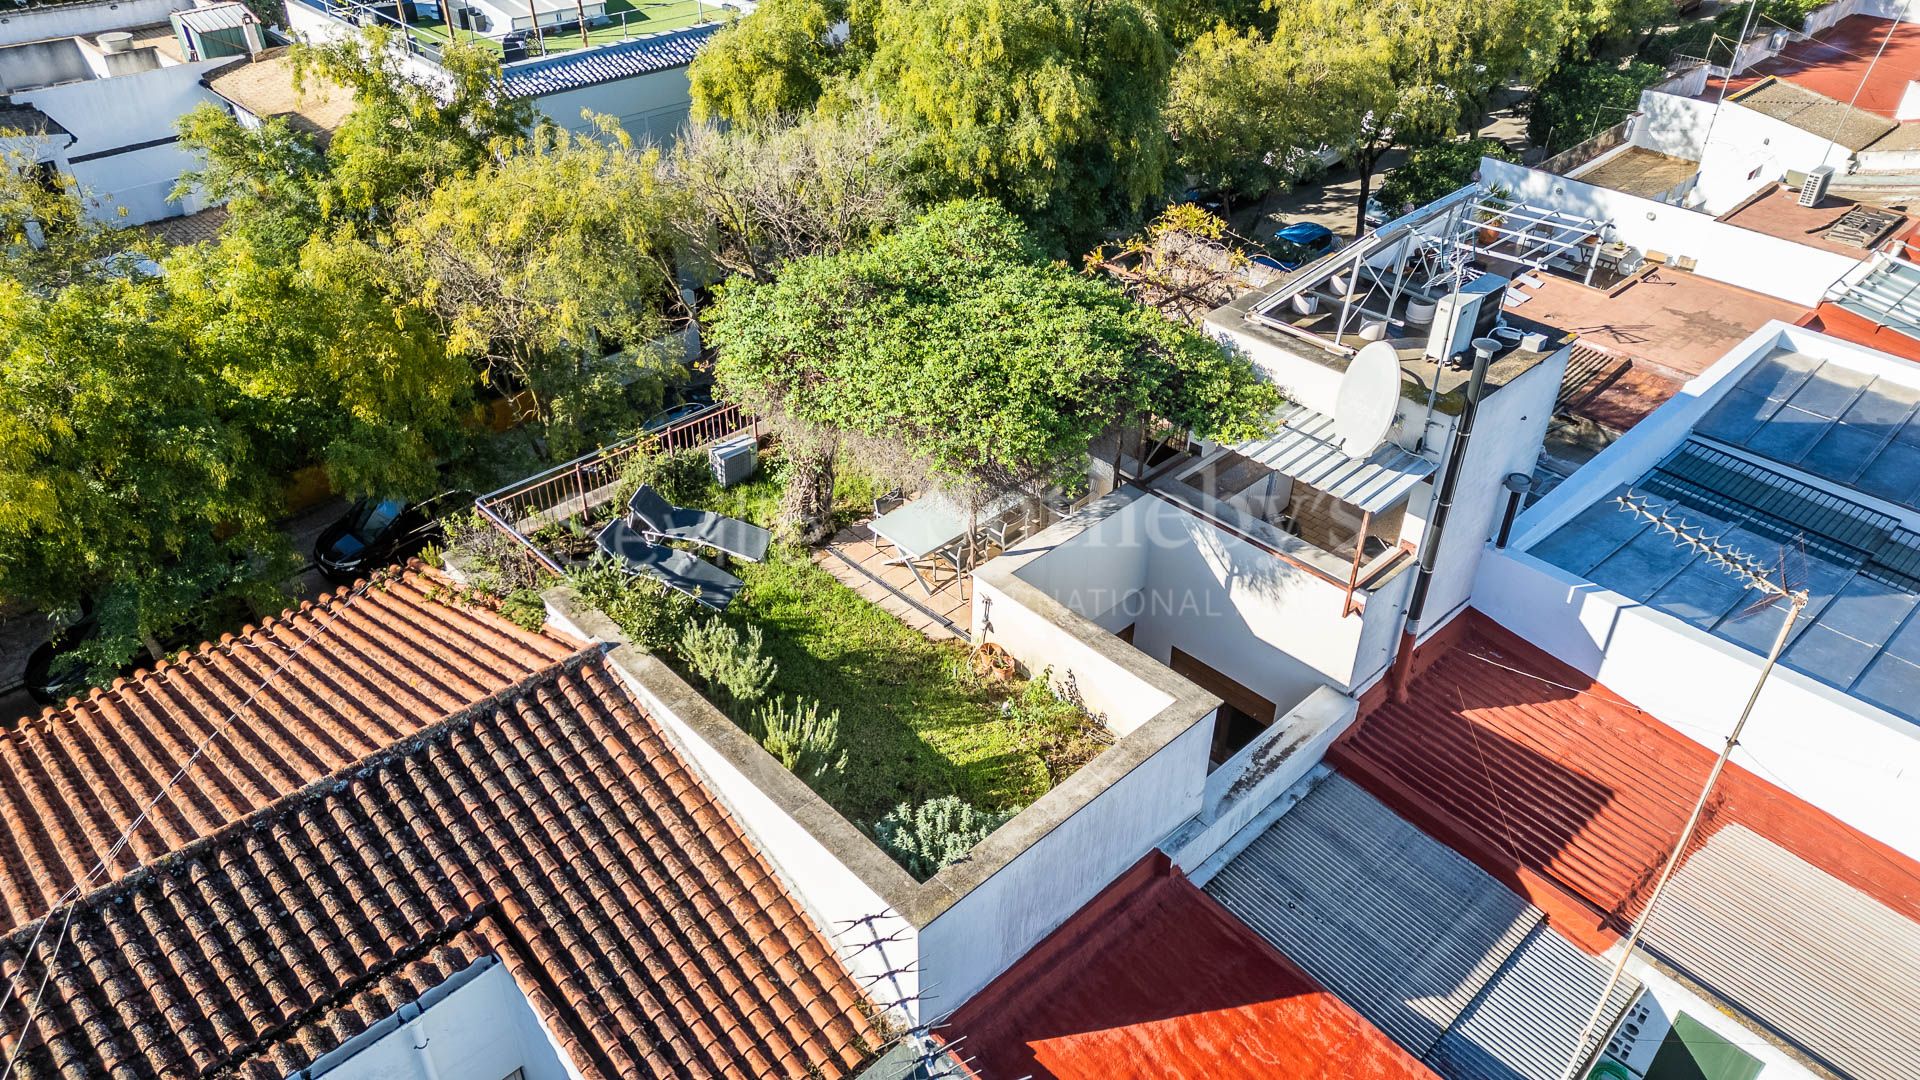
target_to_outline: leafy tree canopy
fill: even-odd
[[[1170,155],[1160,111],[1174,52],[1152,11],[1135,0],[1042,0],[1010,6],[994,0],[880,0],[874,26],[874,57],[863,73],[864,85],[910,134],[931,197],[993,196],[1018,209],[1049,246],[1081,251],[1099,232],[1162,191]]]
[[[1019,484],[1050,477],[1083,460],[1092,439],[1117,421],[1152,414],[1215,438],[1238,439],[1259,431],[1279,398],[1248,364],[1204,337],[1127,299],[1110,286],[1046,261],[1020,223],[990,201],[945,204],[862,252],[795,259],[769,284],[738,282],[725,287],[708,331],[719,352],[715,374],[730,397],[773,407],[819,425],[898,442],[948,480],[973,485]]]
[[[669,329],[666,306],[676,294],[667,250],[665,202],[657,181],[657,151],[638,154],[617,143],[548,131],[519,154],[453,178],[400,208],[393,229],[391,280],[428,311],[450,355],[487,367],[501,384],[523,388],[561,453],[579,452],[635,408],[623,389],[647,371],[646,389],[657,388],[665,360],[642,347]]]
[[[1471,181],[1477,173],[1483,156],[1508,161],[1515,160],[1512,154],[1500,140],[1484,138],[1465,138],[1434,143],[1414,148],[1380,188],[1379,200],[1391,209],[1397,211],[1404,207],[1424,205],[1453,191]]]
[[[1302,162],[1299,151],[1349,143],[1363,121],[1372,90],[1368,84],[1381,52],[1378,42],[1361,35],[1327,34],[1277,40],[1254,30],[1238,31],[1223,25],[1205,33],[1184,50],[1173,68],[1165,113],[1180,167],[1208,188],[1256,197],[1290,178]]]
[[[753,127],[788,119],[812,109],[833,82],[859,63],[858,51],[847,49],[845,39],[836,40],[835,27],[851,18],[847,0],[764,0],[753,13],[716,34],[689,67],[693,115],[699,121],[723,121],[738,126]]]
[[[841,112],[873,102],[909,149],[925,201],[991,195],[1016,208],[1046,242],[1060,250],[1075,250],[1162,191],[1170,156],[1160,111],[1174,49],[1155,9],[1144,0],[1046,0],[1010,6],[994,0],[875,0],[856,6],[840,0],[773,0],[718,36],[691,68],[695,114],[747,126],[763,126],[808,110]]]

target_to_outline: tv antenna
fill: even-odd
[[[1658,905],[1671,878],[1697,832],[1707,804],[1780,655],[1810,598],[1805,589],[1788,587],[1784,547],[1777,581],[1768,565],[1706,533],[1705,528],[1686,521],[1669,507],[1656,505],[1650,497],[1629,490],[1613,500],[1616,505],[1750,587],[1765,594],[1740,617],[1753,614],[1784,601],[1789,607],[1748,699],[1718,755],[1642,909],[1631,924],[1611,974],[1581,1034],[1562,1080],[1576,1080],[1596,1048],[1590,1046],[1642,933]]]

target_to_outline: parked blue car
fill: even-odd
[[[1255,261],[1287,271],[1294,270],[1341,246],[1339,239],[1325,226],[1309,222],[1298,222],[1284,227],[1274,233],[1271,258],[1264,260],[1256,257]]]

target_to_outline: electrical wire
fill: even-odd
[[[156,807],[181,782],[215,739],[221,737],[303,650],[330,628],[349,603],[386,577],[378,576],[367,578],[335,602],[324,621],[318,622],[308,633],[254,689],[199,741],[187,758],[120,833],[113,844],[102,854],[93,867],[64,891],[42,919],[21,955],[21,965],[0,994],[0,1012],[12,1001],[33,959],[33,954],[55,912],[67,908],[44,964],[44,973],[22,1023],[19,1037],[0,1072],[0,1080],[10,1080],[37,1018],[59,954],[67,938],[78,903],[97,877],[108,871],[109,866],[128,845],[134,832],[146,822]]]

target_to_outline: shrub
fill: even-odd
[[[1472,180],[1484,155],[1502,160],[1513,160],[1513,156],[1503,143],[1495,139],[1469,138],[1419,146],[1410,151],[1406,161],[1395,169],[1379,189],[1378,200],[1394,214],[1407,205],[1422,206],[1451,192]]]
[[[1110,740],[1103,725],[1088,713],[1071,692],[1061,694],[1051,684],[1051,668],[1047,668],[1023,687],[1018,695],[1004,703],[1002,721],[1013,741],[1024,750],[1039,758],[1048,775],[1049,786],[1056,785],[1103,750]]]
[[[705,682],[710,692],[717,692],[734,706],[751,706],[764,699],[777,673],[775,662],[764,654],[763,634],[758,626],[749,626],[744,636],[732,625],[719,618],[689,621],[678,643],[678,652],[690,670]]]
[[[545,603],[538,589],[524,588],[513,591],[501,599],[500,611],[503,616],[525,629],[538,632],[544,625],[547,615]]]
[[[839,773],[844,767],[847,757],[844,751],[838,753],[840,716],[836,709],[821,717],[818,702],[795,699],[790,704],[785,696],[775,699],[759,710],[757,717],[758,735],[763,746],[790,771],[811,783],[816,783]]]
[[[708,458],[703,450],[660,451],[643,449],[634,452],[623,466],[613,505],[622,508],[640,486],[650,486],[669,502],[682,505],[695,502],[706,492],[712,481]]]
[[[874,824],[873,833],[878,844],[916,878],[923,881],[933,876],[942,868],[960,860],[984,838],[1011,818],[1013,814],[982,811],[956,796],[944,796],[915,805],[902,803]]]
[[[585,603],[599,610],[612,620],[635,646],[653,653],[669,653],[678,646],[698,610],[695,602],[685,595],[668,589],[650,577],[629,575],[610,562],[600,561],[568,573],[568,582]]]
[[[530,552],[477,511],[447,517],[443,524],[447,555],[468,565],[472,588],[502,599],[522,590],[537,590],[543,583],[544,569]]]

